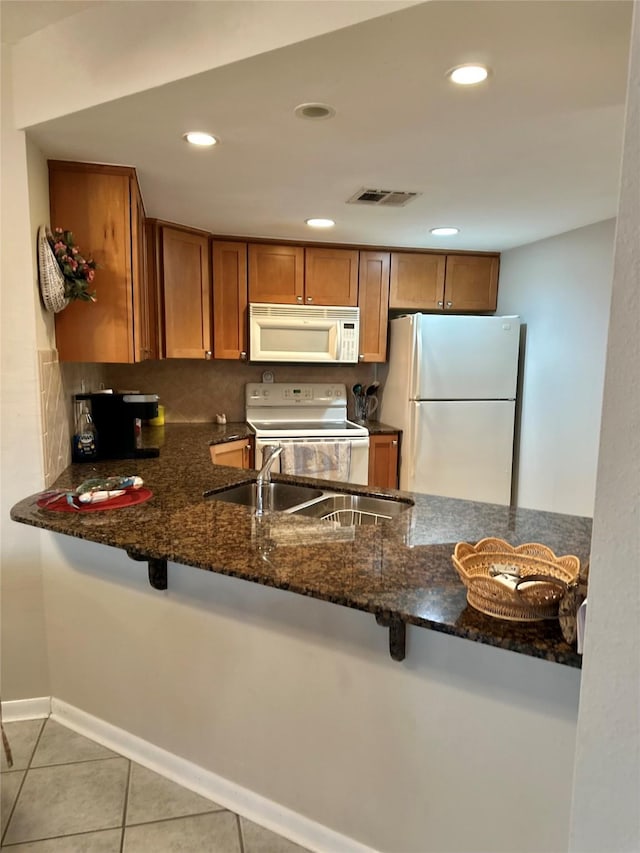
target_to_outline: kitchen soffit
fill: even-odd
[[[308,240],[305,218],[324,215],[337,221],[330,238],[336,242],[486,250],[502,250],[610,217],[616,214],[631,12],[630,1],[506,2],[430,2],[30,128],[29,133],[47,157],[130,164],[137,167],[148,216],[185,223],[214,233]],[[421,194],[405,208],[345,204],[345,200],[366,186],[404,188]],[[465,90],[452,85],[444,76],[450,67],[470,60],[485,61],[494,71],[488,83]],[[180,138],[185,129],[196,126],[220,136],[221,144],[208,152],[190,150]],[[298,104],[312,100],[333,105],[336,117],[322,122],[299,121],[293,113]],[[435,238],[428,229],[443,222],[454,222],[462,231],[456,238]]]

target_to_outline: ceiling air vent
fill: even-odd
[[[393,191],[376,189],[362,189],[349,199],[348,198],[347,203],[356,204],[362,204],[386,206],[404,206],[414,198],[421,194],[416,192]]]

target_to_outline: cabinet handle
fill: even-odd
[[[302,296],[298,296],[296,297],[297,301],[298,302],[302,302]]]
[[[447,301],[446,305],[448,306],[446,307],[450,307],[449,308],[453,306],[453,303],[451,301]]]
[[[212,351],[209,350],[205,352],[205,359],[207,360],[211,360],[212,356]]]
[[[247,359],[247,352],[245,351],[241,351],[239,356],[240,358],[240,360],[246,361]]]
[[[392,440],[391,443],[392,446],[396,446],[398,445],[398,441],[396,440]]]
[[[306,301],[309,303],[311,303],[313,300],[311,296],[307,296]]]
[[[364,361],[365,357],[365,355],[361,353],[358,357],[359,361]]]
[[[438,301],[438,307],[443,307],[444,304],[443,301]]]

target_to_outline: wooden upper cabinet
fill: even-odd
[[[249,274],[249,301],[263,303],[280,303],[291,304],[302,303],[304,292],[304,248],[296,246],[267,244],[250,244],[248,248]]]
[[[359,268],[358,302],[360,309],[360,325],[359,360],[366,362],[386,362],[389,297],[390,253],[386,252],[360,251]]]
[[[262,244],[250,244],[248,248],[248,284],[249,301],[266,303],[356,306],[358,302],[358,270],[359,254],[358,250],[307,247],[288,245]]]
[[[161,276],[163,300],[164,354],[166,358],[212,358],[211,288],[208,235],[202,232],[163,225],[160,229],[161,251]]]
[[[390,292],[389,307],[395,309],[437,310],[443,308],[446,261],[446,255],[431,254],[425,253],[391,252]]]
[[[51,226],[72,231],[83,255],[94,258],[98,266],[94,282],[97,302],[75,301],[55,316],[56,344],[60,361],[130,363],[149,357],[145,328],[149,325],[145,319],[143,230],[141,226],[143,211],[134,168],[59,161],[49,161],[49,179]]]
[[[214,357],[218,359],[237,359],[246,360],[248,347],[247,342],[247,243],[212,241],[214,343]]]
[[[456,311],[495,311],[497,304],[497,293],[499,262],[499,258],[495,256],[481,255],[448,255],[446,263],[445,290],[444,297],[445,309]]]
[[[133,283],[133,309],[135,360],[140,361],[159,358],[158,314],[158,296],[155,277],[149,274],[148,264],[149,260],[146,223],[142,201],[137,181],[132,182],[132,205],[131,220],[133,252],[132,257]]]
[[[356,306],[358,302],[358,280],[359,252],[356,250],[306,247],[305,255],[304,303],[309,304],[327,306]]]

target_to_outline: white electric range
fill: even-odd
[[[267,445],[282,445],[284,450],[272,469],[289,473],[366,485],[368,480],[369,434],[367,428],[347,420],[347,393],[345,384],[327,383],[247,383],[245,389],[246,421],[255,430],[255,467],[262,467],[262,448]]]

